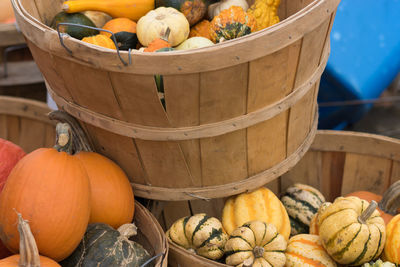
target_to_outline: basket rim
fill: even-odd
[[[245,63],[270,54],[299,40],[306,34],[319,26],[326,18],[334,16],[335,12],[340,0],[315,0],[299,11],[278,23],[255,33],[208,47],[190,50],[159,53],[145,53],[137,51],[131,52],[133,64],[124,67],[114,50],[88,44],[68,36],[63,37],[65,45],[74,52],[71,56],[60,43],[57,32],[30,15],[24,8],[20,0],[12,0],[13,5],[17,20],[23,33],[29,40],[40,48],[62,57],[87,65],[112,71],[142,74],[180,74],[210,71]],[[128,63],[128,52],[121,50],[121,57]]]

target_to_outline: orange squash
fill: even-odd
[[[51,117],[60,121],[66,122],[71,126],[74,137],[74,149],[75,155],[82,163],[88,175],[91,188],[91,210],[89,223],[104,223],[109,225],[116,229],[124,224],[132,222],[134,214],[134,196],[132,188],[128,178],[124,172],[119,166],[109,159],[99,154],[94,152],[88,141],[83,130],[75,119],[64,112],[55,111],[51,113]]]
[[[116,18],[107,22],[103,27],[104,30],[108,30],[114,33],[114,34],[119,32],[126,31],[124,32],[136,33],[136,22],[133,21],[127,18]],[[111,34],[107,32],[101,31],[100,34],[110,37],[112,35]]]
[[[165,34],[160,38],[157,38],[152,41],[144,50],[144,52],[155,52],[160,49],[165,48],[170,48],[171,46],[171,45],[168,41],[169,36],[170,32],[170,28],[168,27],[166,30]]]
[[[57,132],[57,145],[53,148],[40,148],[30,153],[18,162],[12,171],[0,196],[0,237],[4,244],[13,252],[18,252],[19,246],[18,232],[15,226],[18,220],[16,210],[30,222],[32,232],[35,237],[40,254],[59,261],[69,256],[78,245],[84,234],[89,221],[90,211],[90,183],[85,168],[78,158],[70,154],[71,148],[71,131],[67,124],[58,124],[56,128]]]
[[[58,263],[51,259],[47,257],[41,256],[39,255],[35,240],[30,229],[28,222],[22,219],[22,215],[18,214],[18,229],[20,241],[19,246],[20,254],[11,256],[0,261],[0,267],[36,267],[38,266],[43,267],[61,267]]]
[[[189,34],[189,38],[192,37],[203,37],[211,40],[210,32],[210,28],[211,26],[210,21],[206,20],[202,20],[202,21],[198,23],[192,27]]]
[[[400,212],[399,207],[400,209],[400,181],[397,181],[390,186],[384,193],[382,196],[371,192],[365,191],[359,191],[351,193],[345,196],[355,196],[370,202],[374,199],[378,204],[378,210],[387,225],[393,217]]]
[[[98,35],[88,37],[84,37],[81,41],[85,42],[99,46],[100,46],[111,49],[116,49],[116,47],[112,39],[102,34],[98,34]]]
[[[383,258],[386,260],[396,264],[400,264],[400,214],[393,217],[393,219],[387,224],[386,228],[386,232],[387,236],[385,245],[384,249]]]

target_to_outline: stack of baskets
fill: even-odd
[[[199,49],[161,53],[121,52],[122,62],[116,52],[100,47],[95,48],[68,36],[63,36],[63,46],[56,31],[46,26],[60,9],[61,1],[39,0],[13,0],[17,21],[26,38],[33,56],[46,80],[49,91],[58,106],[78,119],[97,151],[112,159],[122,167],[130,178],[136,196],[159,201],[163,209],[159,221],[166,230],[177,218],[204,211],[211,216],[220,217],[224,197],[250,191],[267,184],[277,195],[292,182],[304,182],[319,188],[331,199],[341,194],[357,189],[368,189],[380,193],[400,175],[400,155],[389,151],[400,151],[400,142],[387,138],[351,133],[323,132],[317,133],[317,96],[320,78],[329,56],[329,35],[339,0],[281,0],[279,11],[280,23],[242,38]],[[189,253],[171,243],[168,264],[172,266],[226,266]],[[160,101],[154,79],[154,74],[162,74],[164,79],[165,107]],[[377,173],[384,183],[377,185],[378,178],[353,181],[352,177],[363,177],[365,167],[365,178]],[[166,261],[159,260],[156,266],[166,266]]]

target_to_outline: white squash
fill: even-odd
[[[153,40],[157,38],[161,38],[165,33],[168,27],[169,27],[171,31],[169,35],[168,41],[173,47],[178,45],[188,38],[190,30],[189,22],[183,14],[177,10],[171,7],[160,7],[156,9],[149,11],[145,16],[141,17],[137,23],[137,36],[139,40],[142,45],[147,47]]]
[[[225,9],[229,9],[232,6],[237,6],[242,7],[245,12],[249,7],[248,4],[246,0],[220,0],[222,1],[209,5],[207,13],[209,19],[212,20],[215,16],[219,15],[220,12]]]
[[[188,39],[175,48],[177,50],[183,50],[192,49],[210,46],[214,44],[212,41],[206,38],[202,37],[192,37]]]

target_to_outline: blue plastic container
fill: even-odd
[[[331,54],[325,71],[322,76],[318,98],[319,103],[337,101],[373,99],[378,97],[393,80],[400,71],[400,0],[342,0],[338,8],[336,16],[331,33]],[[319,128],[323,129],[344,128],[347,124],[356,122],[370,109],[371,103],[362,105],[327,107],[320,107],[320,113]]]

